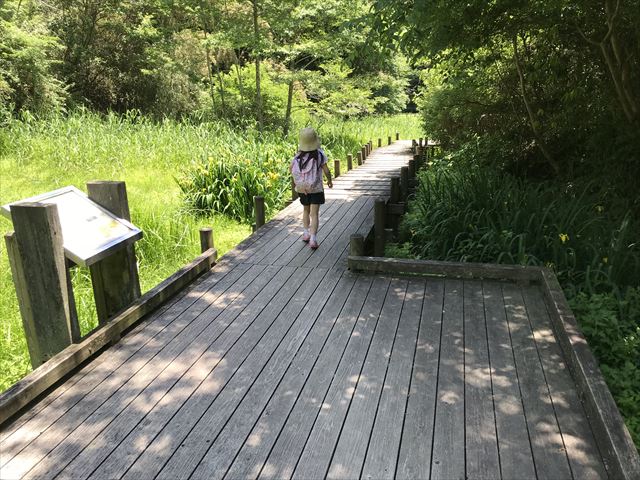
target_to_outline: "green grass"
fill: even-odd
[[[0,130],[0,205],[68,185],[74,185],[84,190],[86,182],[92,180],[126,180],[133,223],[144,230],[144,238],[136,244],[142,290],[147,291],[199,254],[198,228],[212,225],[217,249],[224,254],[250,233],[250,226],[221,215],[195,217],[189,213],[175,179],[205,161],[227,158],[235,162],[246,160],[250,163],[270,155],[270,161],[287,165],[297,145],[297,130],[286,138],[272,132],[260,136],[254,131],[235,130],[222,123],[193,123],[170,121],[156,123],[133,114],[124,117],[113,115],[102,116],[86,111],[79,111],[66,117],[12,121]],[[0,392],[28,373],[31,369],[6,253],[3,241],[0,247]],[[332,122],[316,125],[330,159],[345,158],[347,153],[355,153],[364,141],[381,139],[400,131],[401,138],[417,138],[420,134],[419,120],[414,114]],[[73,281],[80,322],[85,333],[96,325],[96,316],[87,269],[75,269]],[[2,217],[0,224],[6,232],[11,230],[11,223]]]

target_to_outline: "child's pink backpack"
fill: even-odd
[[[300,193],[308,193],[317,183],[321,169],[318,163],[321,162],[323,152],[318,151],[318,161],[309,152],[301,152],[297,154],[293,161],[292,174],[296,189]]]

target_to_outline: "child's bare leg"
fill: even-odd
[[[304,205],[303,208],[303,220],[302,218],[303,223],[303,227],[305,231],[309,229],[310,223],[310,205]]]
[[[320,204],[310,204],[310,233],[314,238],[317,233],[319,225],[319,210]]]

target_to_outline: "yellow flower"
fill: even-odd
[[[602,258],[603,263],[606,264],[608,263],[608,256],[607,258],[606,256]]]
[[[571,238],[569,238],[568,234],[564,233],[560,233],[559,236],[560,239],[563,244],[567,242]]]

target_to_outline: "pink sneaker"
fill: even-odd
[[[310,234],[306,233],[303,233],[302,237],[302,241],[307,242],[311,241],[310,240]]]
[[[316,249],[320,246],[319,245],[316,241],[311,241],[310,240],[309,245],[310,248],[315,250]]]

